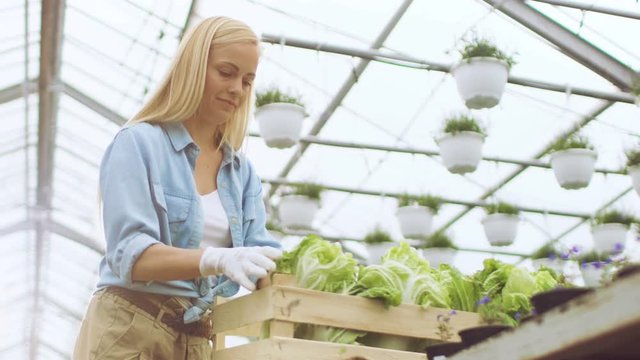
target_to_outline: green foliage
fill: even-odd
[[[547,243],[535,251],[530,257],[531,259],[554,258],[560,258],[562,255],[555,247],[553,243]]]
[[[466,131],[476,132],[481,134],[486,135],[485,131],[481,127],[476,119],[469,115],[459,114],[445,119],[444,128],[444,133],[454,134],[459,132]]]
[[[451,239],[443,231],[439,231],[434,233],[427,238],[425,248],[451,248],[456,249],[456,247],[453,243]]]
[[[296,97],[288,95],[283,93],[278,89],[273,88],[262,92],[256,92],[256,109],[264,105],[275,103],[288,103],[295,104],[305,107],[303,103]]]
[[[574,135],[565,138],[561,138],[552,145],[551,150],[555,151],[559,151],[576,148],[594,150],[594,147],[586,137],[574,134]]]
[[[640,220],[631,215],[625,214],[617,210],[610,210],[599,213],[594,217],[593,222],[596,225],[612,223],[618,223],[630,226],[634,224],[640,224]]]
[[[485,208],[487,214],[496,214],[496,213],[512,215],[517,215],[519,214],[519,210],[514,206],[510,204],[503,202],[499,202],[499,203],[487,205]]]
[[[601,262],[606,260],[607,258],[606,256],[595,251],[590,251],[592,252],[586,252],[578,256],[576,259],[579,263],[586,263]]]
[[[292,185],[292,194],[306,196],[312,199],[316,200],[320,200],[320,195],[324,189],[324,187],[320,185],[311,183],[304,183],[300,184]]]
[[[497,46],[487,39],[476,37],[474,37],[471,41],[463,40],[464,46],[460,52],[463,60],[468,60],[475,57],[492,57],[506,62],[509,68],[516,64],[516,63],[512,56],[508,55],[498,48]]]
[[[631,87],[630,91],[637,97],[640,97],[640,77],[637,77],[634,81],[632,86]]]
[[[440,208],[442,201],[440,197],[430,195],[418,196],[411,196],[407,194],[404,194],[400,196],[398,204],[399,207],[415,205],[423,206],[428,208],[432,210],[433,214],[437,214]]]
[[[628,167],[640,165],[640,145],[639,147],[629,150],[626,151],[625,154],[627,158],[627,162],[626,164]]]
[[[374,244],[388,242],[392,242],[393,240],[389,233],[381,229],[377,228],[376,228],[365,236],[364,241],[366,243],[370,244]]]

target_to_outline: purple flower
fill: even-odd
[[[575,245],[571,248],[571,252],[576,254],[580,252],[580,250],[578,246],[576,245]]]
[[[570,254],[571,253],[565,253],[567,254],[562,254],[561,257],[562,260],[569,260]]]
[[[549,260],[553,260],[557,257],[556,254],[555,254],[551,252],[549,253],[548,254],[548,258]]]
[[[593,262],[592,264],[595,269],[600,269],[603,265],[603,263],[599,262]]]
[[[616,243],[614,248],[614,252],[618,253],[623,251],[624,249],[624,244],[623,244],[619,242],[617,243]]]
[[[516,320],[520,320],[521,316],[520,312],[516,312],[514,316],[514,317]]]
[[[640,236],[639,234],[636,238],[637,239],[635,240],[640,242]]]
[[[490,302],[491,300],[491,298],[486,295],[485,294],[477,303],[477,305],[484,305]]]
[[[456,315],[457,313],[457,311],[456,310],[452,310],[448,313],[451,315]]]

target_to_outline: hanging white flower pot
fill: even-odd
[[[431,248],[426,248],[422,250],[423,257],[428,261],[431,267],[436,268],[441,264],[453,264],[454,259],[457,252],[457,250],[452,248],[438,247]]]
[[[484,141],[484,135],[473,131],[463,131],[450,134],[446,134],[436,141],[440,149],[440,154],[448,171],[457,174],[462,174],[475,171],[482,156],[482,148]]]
[[[636,192],[640,195],[640,165],[637,165],[633,166],[629,166],[628,168],[628,172],[632,180],[632,183],[634,188]]]
[[[255,116],[259,125],[259,131],[267,146],[277,148],[287,148],[292,146],[299,141],[302,126],[302,122],[305,116],[305,111],[303,107],[299,105],[290,103],[271,103],[257,108]]]
[[[605,270],[604,265],[600,262],[594,262],[590,263],[584,263],[580,265],[581,272],[585,285],[589,287],[597,287],[603,284],[605,280]]]
[[[563,274],[566,261],[559,258],[540,258],[538,259],[533,259],[532,264],[535,270],[539,270],[543,267],[549,268],[559,274]]]
[[[462,61],[452,68],[451,72],[456,81],[458,91],[468,108],[473,109],[491,108],[499,103],[507,81],[509,72],[509,68],[506,62],[490,57],[474,57]]]
[[[588,149],[574,148],[553,152],[550,156],[550,162],[556,178],[561,187],[568,189],[578,189],[587,187],[594,172],[597,155],[595,151]]]
[[[367,263],[371,265],[374,264],[380,264],[382,256],[391,248],[399,244],[394,241],[391,242],[371,243],[366,245],[369,255]]]
[[[512,244],[516,237],[519,220],[519,216],[514,215],[498,213],[490,214],[481,220],[487,238],[492,246],[506,246]]]
[[[286,228],[297,229],[312,229],[312,223],[319,207],[319,202],[306,196],[300,195],[286,195],[281,198],[278,210],[280,222],[281,225]]]
[[[618,223],[606,223],[604,224],[596,225],[592,226],[591,231],[595,250],[600,253],[607,254],[617,253],[622,251],[625,243],[628,230],[628,226]]]
[[[405,206],[397,208],[396,216],[398,220],[403,238],[419,239],[423,239],[427,237],[431,229],[433,214],[432,210],[428,207],[416,205],[409,206]]]

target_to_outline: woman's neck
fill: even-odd
[[[203,121],[199,121],[193,117],[184,121],[183,124],[196,144],[201,150],[210,151],[214,151],[218,149],[220,138],[220,126],[216,125],[210,125]]]

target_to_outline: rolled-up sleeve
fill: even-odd
[[[251,163],[247,160],[248,173],[247,176],[248,180],[243,195],[243,210],[252,220],[247,222],[247,226],[246,235],[244,240],[245,246],[269,246],[277,248],[282,248],[281,244],[270,235],[266,228],[266,211],[262,197],[262,184]]]
[[[135,263],[144,250],[150,246],[160,242],[159,219],[152,200],[152,192],[149,179],[148,149],[144,149],[136,139],[134,131],[127,129],[122,129],[116,136],[111,145],[107,148],[101,164],[100,173],[100,190],[102,202],[102,213],[106,244],[106,261],[112,272],[128,284],[132,283],[132,270]]]

